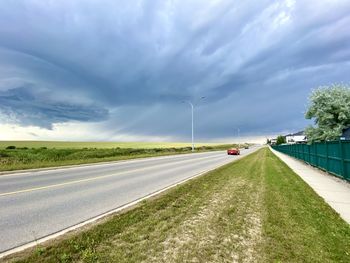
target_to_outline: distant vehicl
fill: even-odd
[[[245,149],[249,149],[249,146],[246,145],[244,148]]]
[[[240,151],[239,148],[230,148],[232,149],[228,149],[227,152],[228,155],[240,155]]]

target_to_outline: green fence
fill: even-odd
[[[342,141],[340,140],[338,141],[319,142],[310,145],[306,144],[296,144],[272,146],[273,149],[294,157],[298,159],[302,160],[311,165],[319,168],[335,175],[342,178],[350,181],[350,141]]]

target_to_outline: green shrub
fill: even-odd
[[[16,146],[10,145],[12,146],[7,146],[6,149],[16,149]]]

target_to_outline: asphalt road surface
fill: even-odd
[[[179,155],[132,160],[128,161],[60,169],[54,170],[19,173],[0,175],[0,253],[52,234],[90,219],[131,202],[169,186],[194,176],[199,173],[218,167],[255,151],[257,146],[249,149],[241,151],[241,156],[229,156],[223,151]]]

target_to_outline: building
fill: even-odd
[[[295,144],[306,143],[307,141],[307,139],[304,133],[304,131],[300,131],[298,132],[293,134],[289,134],[285,136],[286,138],[286,143],[289,144]]]
[[[276,145],[277,141],[277,139],[275,138],[271,138],[270,141],[271,146],[272,145]]]
[[[350,127],[343,129],[342,135],[340,136],[340,140],[350,140]]]

